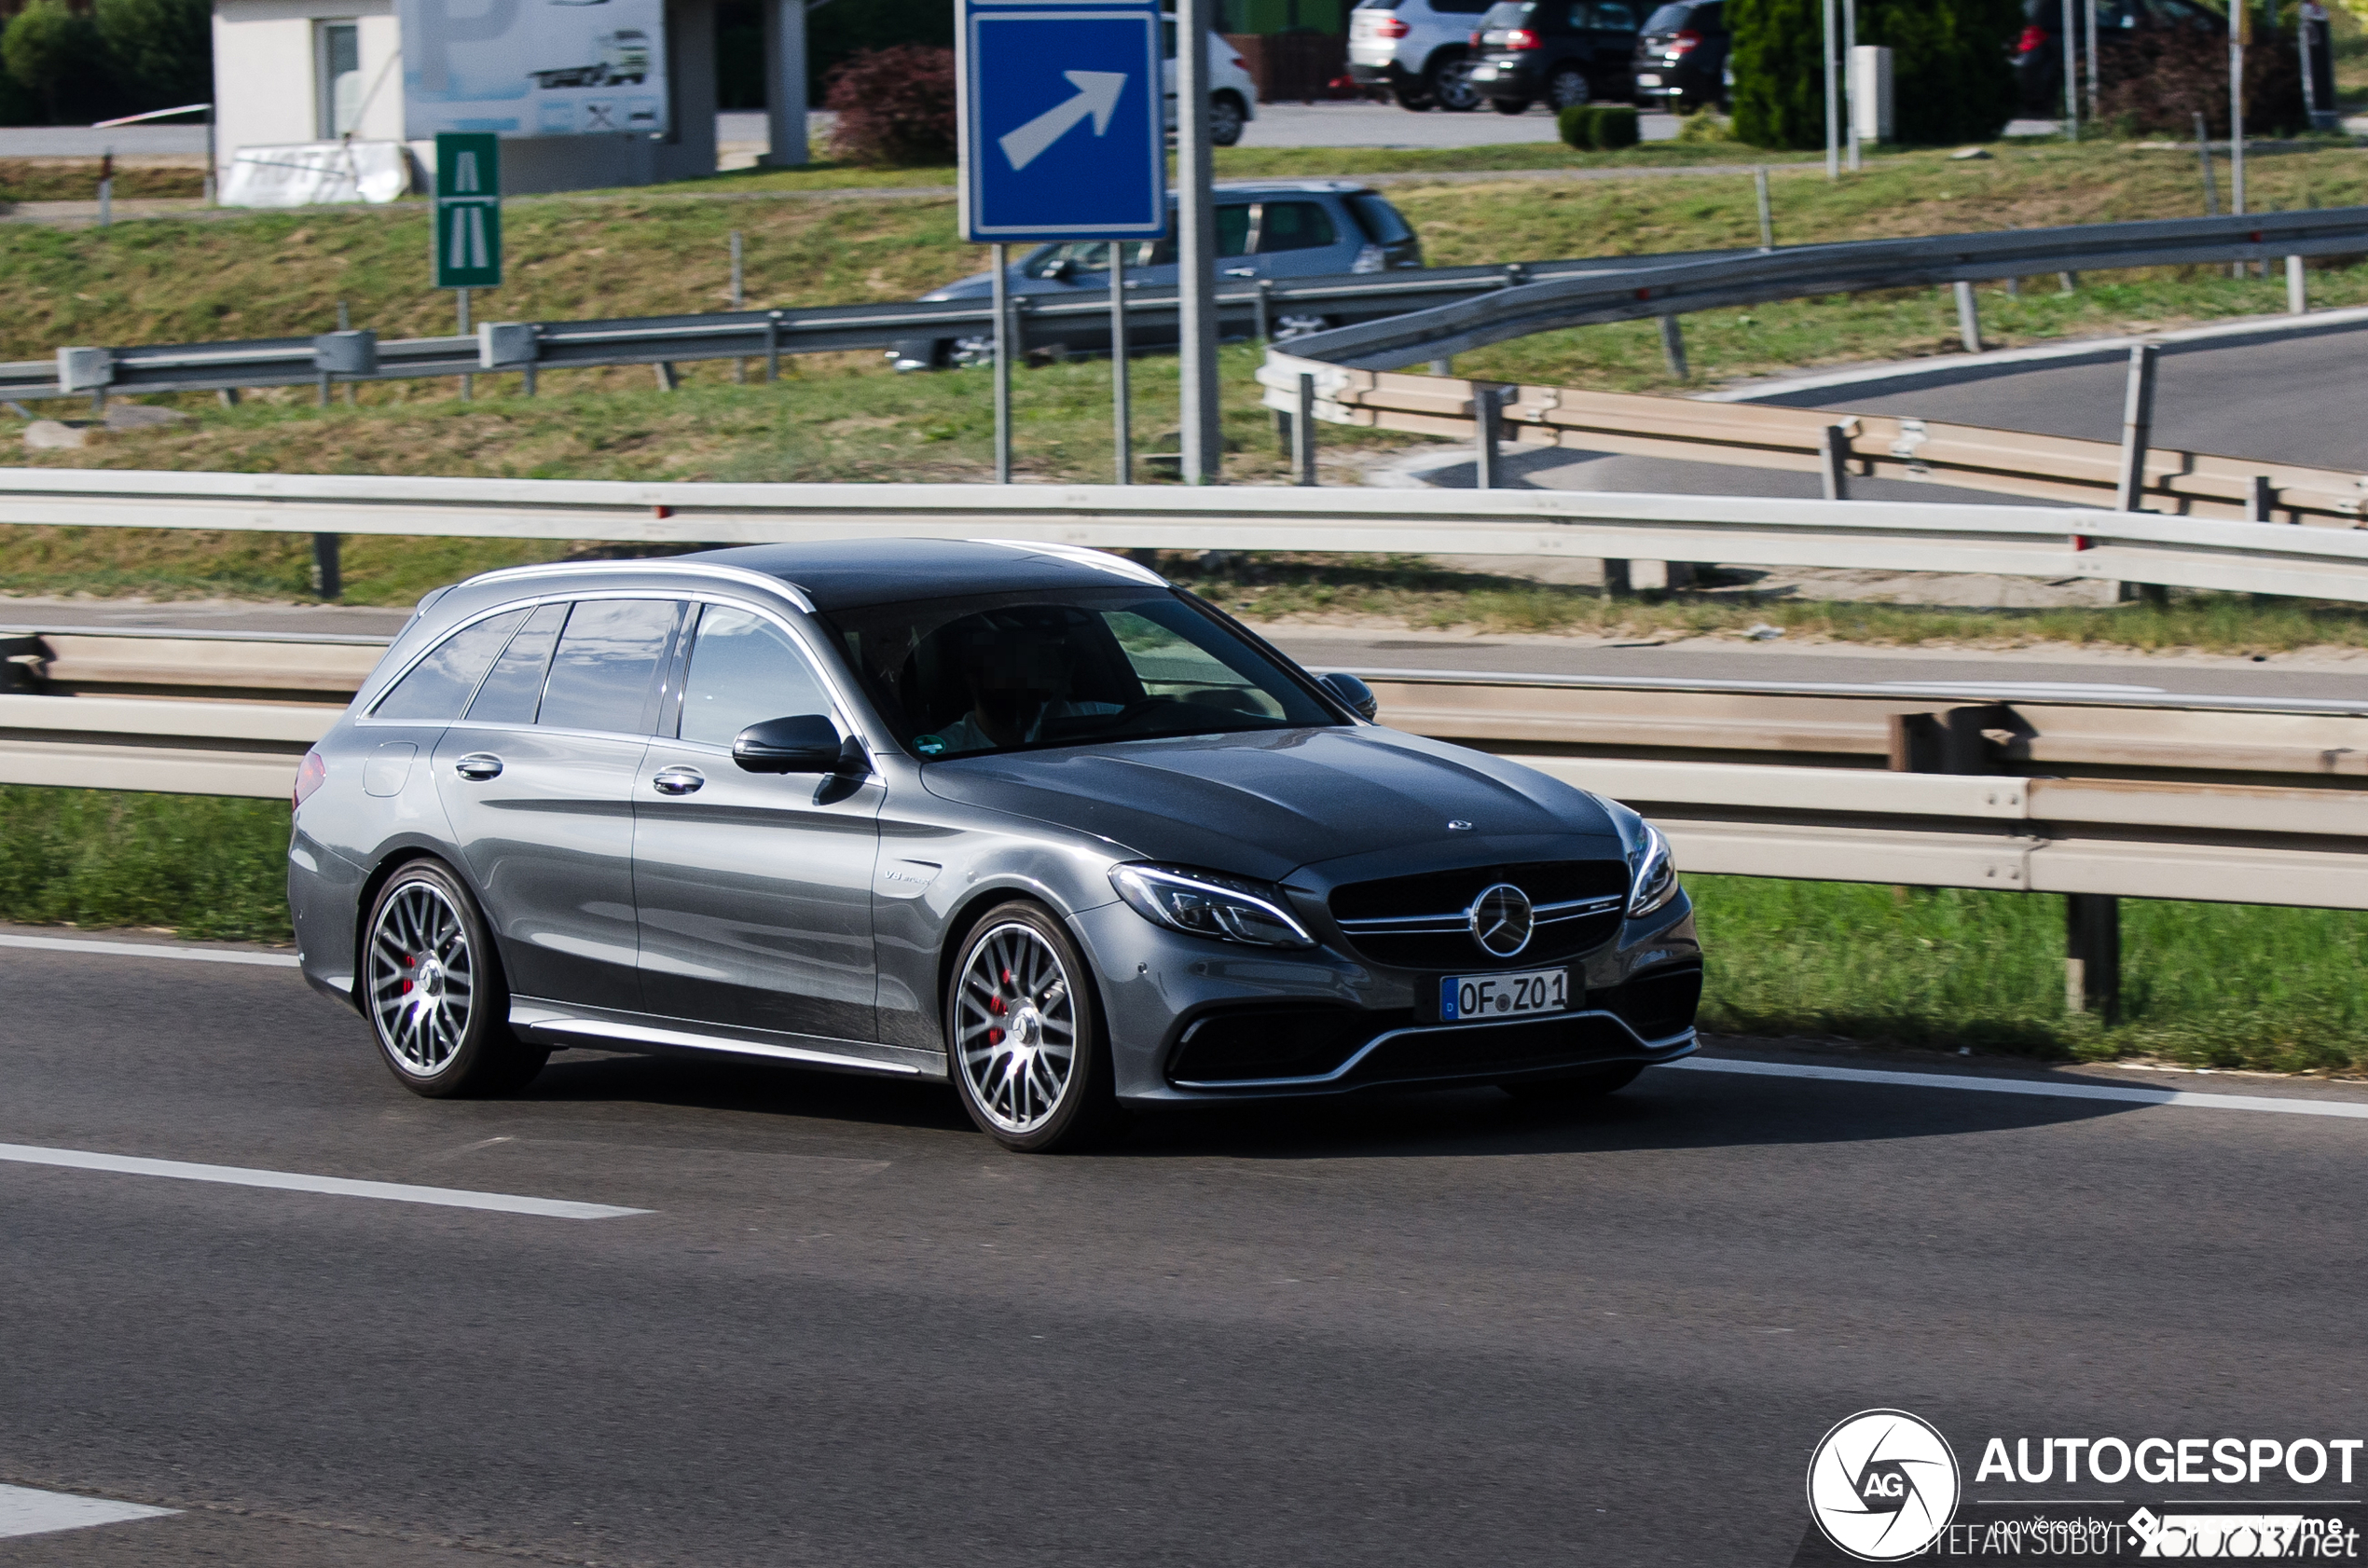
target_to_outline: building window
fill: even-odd
[[[351,21],[324,21],[317,25],[318,87],[320,134],[324,141],[341,138],[357,131],[363,96],[358,24]]]

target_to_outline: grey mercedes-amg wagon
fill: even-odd
[[[991,542],[891,541],[736,548],[678,557],[502,570],[431,594],[298,776],[289,889],[306,978],[363,1014],[397,1080],[431,1097],[516,1089],[564,1048],[723,1052],[828,1069],[951,1081],[978,1126],[1012,1149],[1049,1149],[1101,1132],[1122,1107],[1477,1082],[1537,1095],[1601,1094],[1691,1049],[1701,970],[1690,909],[1661,836],[1633,812],[1495,756],[1384,728],[1354,677],[1314,677],[1222,612],[1125,558],[1081,549]]]

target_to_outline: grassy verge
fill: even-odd
[[[2368,999],[2351,981],[2368,958],[2368,915],[2341,912],[2131,901],[2124,904],[2125,1020],[2113,1029],[2063,1011],[2063,904],[2054,896],[1921,888],[1901,898],[1883,887],[1705,876],[1688,878],[1711,960],[1704,1025],[1751,1035],[1834,1037],[1928,1048],[1969,1048],[2053,1059],[2150,1055],[2195,1065],[2290,1071],[2356,1071],[2368,1067]],[[0,786],[0,920],[172,928],[184,937],[285,940],[290,930],[283,896],[288,809],[281,803]]]
[[[26,201],[97,200],[98,160],[0,159],[0,204]],[[203,170],[200,168],[133,166],[117,169],[114,176],[113,197],[117,199],[196,199],[203,196]]]
[[[2285,1071],[2358,1071],[2368,1067],[2368,1000],[2353,982],[2368,948],[2368,915],[2347,912],[2125,900],[2123,1021],[2112,1029],[2063,1010],[2063,901],[2057,896],[1917,888],[1902,899],[1887,887],[1701,876],[1689,879],[1710,962],[1703,1021],[1712,1029],[1763,1035],[1824,1036],[1943,1049],[1962,1047],[2052,1058],[2156,1057],[2190,1065]]]

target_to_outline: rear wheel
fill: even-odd
[[[1410,84],[1392,89],[1392,96],[1401,108],[1411,112],[1425,112],[1437,105],[1424,84]]]
[[[401,868],[381,888],[371,909],[361,976],[365,1007],[382,1059],[404,1086],[426,1097],[500,1093],[524,1086],[542,1069],[550,1051],[518,1041],[507,1025],[508,995],[498,959],[474,900],[456,875],[439,861],[419,860]]]
[[[1515,116],[1526,114],[1532,105],[1532,101],[1525,99],[1491,99],[1493,108],[1501,115]]]
[[[1210,115],[1210,140],[1217,146],[1233,146],[1240,141],[1247,121],[1246,108],[1238,97],[1227,91],[1212,98]]]
[[[1529,1103],[1558,1104],[1577,1102],[1608,1096],[1632,1082],[1642,1071],[1644,1063],[1611,1064],[1549,1079],[1511,1080],[1498,1085],[1504,1092],[1517,1099]]]
[[[1085,961],[1061,923],[1040,905],[1014,901],[990,911],[966,940],[943,1001],[949,1073],[973,1122],[1006,1148],[1025,1153],[1080,1148],[1107,1132],[1117,1121],[1110,1063]]]
[[[1469,76],[1474,63],[1467,55],[1459,55],[1432,63],[1425,76],[1432,99],[1440,109],[1454,112],[1468,112],[1478,109],[1481,101],[1480,94]]]
[[[1565,66],[1556,71],[1548,82],[1547,96],[1549,104],[1555,111],[1589,103],[1591,99],[1591,90],[1586,75],[1575,66]]]

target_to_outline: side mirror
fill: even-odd
[[[1320,683],[1337,699],[1367,720],[1377,722],[1378,699],[1369,686],[1356,676],[1342,672],[1330,672],[1320,677]]]
[[[819,713],[778,718],[748,726],[736,736],[732,750],[735,762],[742,770],[758,774],[837,773],[846,758],[846,746],[832,721]]]

